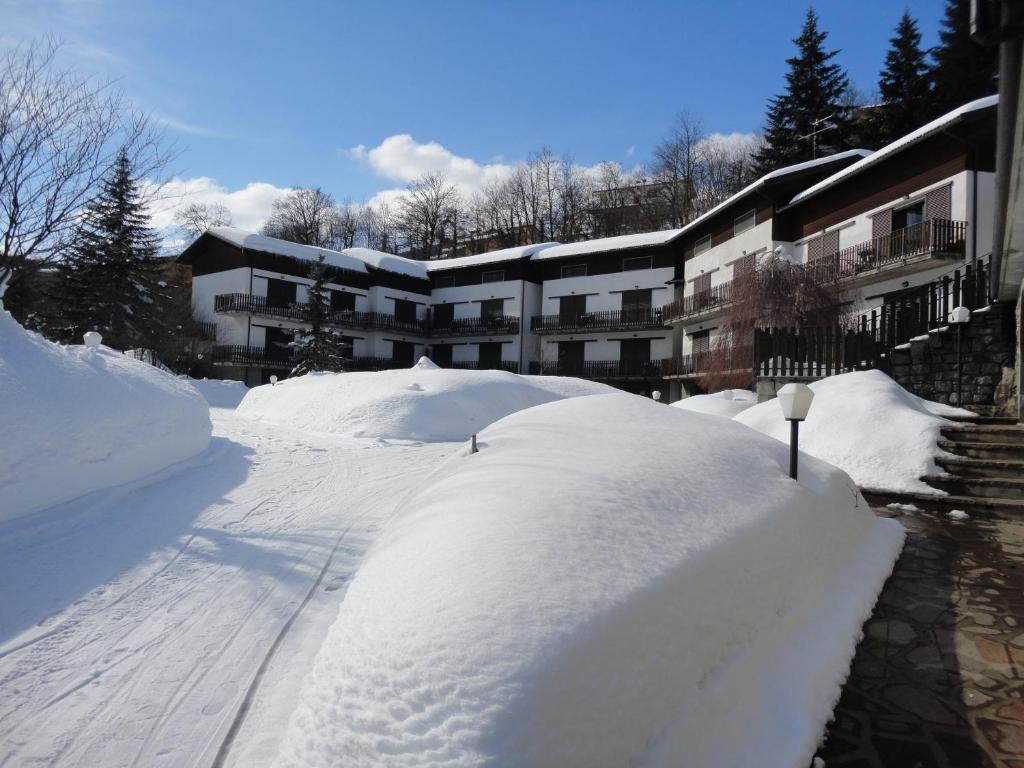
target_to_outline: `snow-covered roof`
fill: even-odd
[[[559,243],[550,242],[502,249],[480,254],[436,260],[425,262],[427,270],[431,272],[441,270],[502,262],[528,258],[533,256],[540,251],[559,245]]]
[[[890,156],[932,135],[957,122],[967,114],[996,106],[998,102],[998,95],[992,95],[967,103],[887,145],[859,161],[849,166],[794,196],[790,205],[794,205],[815,195],[856,174]]]
[[[304,245],[253,233],[233,227],[213,227],[206,231],[210,235],[239,247],[307,261],[316,261],[322,253],[325,258],[325,263],[331,266],[358,272],[367,272],[364,262],[350,255],[333,250]]]
[[[422,279],[427,279],[427,269],[424,262],[415,260],[392,254],[362,247],[347,248],[342,252],[376,268]]]
[[[682,229],[669,230],[634,234],[603,238],[547,247],[531,256],[534,260],[551,259],[635,248],[662,245],[672,240],[681,233]]]

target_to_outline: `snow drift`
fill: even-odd
[[[200,393],[211,407],[226,408],[231,409],[236,408],[249,390],[243,382],[233,380],[199,379],[187,378],[188,383]]]
[[[712,394],[691,396],[672,403],[673,407],[696,412],[730,418],[757,404],[757,395],[749,390],[737,389],[726,389]]]
[[[942,416],[970,414],[965,410],[924,400],[908,392],[883,372],[871,370],[833,376],[809,384],[815,395],[807,419],[800,429],[800,451],[824,460],[845,470],[860,487],[870,490],[943,494],[918,479],[923,476],[942,473],[935,464],[935,458],[944,454],[937,446],[941,428],[951,423]],[[788,444],[790,431],[777,402],[771,399],[737,415],[736,420]]]
[[[903,533],[898,522],[876,518],[843,471],[805,456],[799,484],[787,477],[787,448],[731,421],[670,408],[622,393],[562,400],[515,413],[482,431],[477,455],[463,449],[426,480],[369,552],[303,685],[278,762],[288,766],[680,766],[808,766],[848,669],[861,628],[900,549]]]
[[[432,442],[464,440],[484,427],[513,412],[558,399],[616,391],[608,386],[575,378],[523,376],[501,371],[478,371],[441,369],[424,357],[413,368],[387,371],[332,374],[326,373],[311,374],[286,380],[274,386],[265,385],[250,390],[238,408],[239,413],[254,419],[316,432],[330,432],[347,436],[408,439]]]
[[[212,434],[208,408],[203,396],[181,379],[110,349],[58,345],[25,330],[0,307],[0,425],[4,431],[0,444],[0,521],[19,517],[98,489],[134,481],[205,450]]]

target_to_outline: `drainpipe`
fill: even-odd
[[[519,374],[529,373],[524,370],[524,364],[525,330],[525,319],[524,315],[525,309],[525,279],[521,279],[520,282],[520,314],[519,351]]]
[[[971,262],[972,270],[976,275],[978,258],[977,254],[978,208],[978,197],[977,144],[953,132],[948,128],[943,128],[942,133],[956,141],[961,143],[968,149],[968,162],[971,166],[972,184],[971,222],[969,223],[971,236]]]

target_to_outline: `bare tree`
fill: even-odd
[[[392,205],[386,200],[382,200],[375,205],[364,205],[360,210],[358,216],[358,224],[361,240],[367,247],[384,252],[397,253],[398,249],[398,224],[396,214]]]
[[[129,156],[140,176],[147,178],[165,166],[172,153],[161,147],[161,138],[146,117],[132,113],[122,93],[106,83],[99,83],[56,66],[59,45],[51,41],[42,41],[15,48],[0,59],[0,266],[14,268],[13,288],[25,267],[35,267],[58,258],[68,245],[75,228],[78,212],[95,198],[101,182],[122,150]]]
[[[225,226],[231,226],[233,222],[231,213],[224,205],[216,203],[210,204],[194,202],[175,212],[175,220],[177,225],[190,241],[195,240],[212,227]]]
[[[589,178],[574,162],[571,156],[565,154],[560,161],[557,190],[558,192],[560,221],[552,239],[568,242],[578,241],[587,235],[588,227],[586,207],[591,195],[591,183]]]
[[[414,254],[426,259],[439,257],[445,241],[445,226],[461,205],[457,189],[442,174],[428,173],[414,180],[408,185],[406,194],[399,202],[399,226]]]
[[[702,148],[705,136],[700,120],[692,114],[684,112],[679,114],[668,136],[655,147],[652,161],[648,172],[654,184],[651,202],[657,209],[656,217],[664,216],[667,227],[677,228],[696,217],[696,189],[703,183],[704,167]]]
[[[339,214],[332,196],[317,186],[316,188],[298,188],[274,201],[271,214],[261,231],[265,235],[302,244],[325,248],[337,248],[340,244]]]

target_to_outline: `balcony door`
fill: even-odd
[[[440,329],[446,329],[452,326],[454,319],[454,304],[441,304],[433,306],[432,311],[433,319],[432,323],[435,328]]]
[[[925,203],[921,201],[913,205],[893,210],[892,216],[892,225],[894,232],[894,256],[908,256],[922,251],[925,245],[924,231]]]
[[[502,344],[498,342],[479,343],[479,360],[478,367],[481,369],[496,369],[500,368],[502,360]]]
[[[276,361],[285,361],[291,356],[292,350],[291,344],[295,339],[294,333],[290,330],[279,328],[266,327],[265,330],[265,350],[267,358]]]
[[[415,302],[398,299],[394,299],[394,312],[395,320],[399,322],[411,324],[416,324],[417,320],[416,311],[416,306]]]
[[[346,311],[351,312],[355,310],[355,294],[343,291],[335,291],[330,291],[330,305],[331,311],[337,312],[342,311]]]
[[[564,375],[578,375],[583,372],[584,364],[584,341],[564,341],[558,343],[558,373]]]
[[[267,278],[267,305],[271,307],[286,308],[296,303],[297,289],[297,284],[292,282],[277,279]]]
[[[453,346],[450,344],[433,344],[431,350],[431,360],[437,365],[443,368],[448,368],[452,367],[453,359]]]
[[[410,366],[414,363],[414,343],[405,341],[392,341],[392,361]]]
[[[652,306],[652,289],[625,290],[622,294],[622,322],[628,324],[634,324],[646,322],[650,318]]]
[[[620,341],[620,365],[625,375],[643,375],[651,362],[651,339],[629,339]]]
[[[480,306],[480,311],[481,319],[484,324],[489,324],[497,319],[502,317],[504,313],[504,299],[491,299],[481,301]]]
[[[586,314],[586,295],[574,295],[560,297],[559,302],[559,320],[561,325],[566,326],[573,326],[579,323],[581,317]]]

